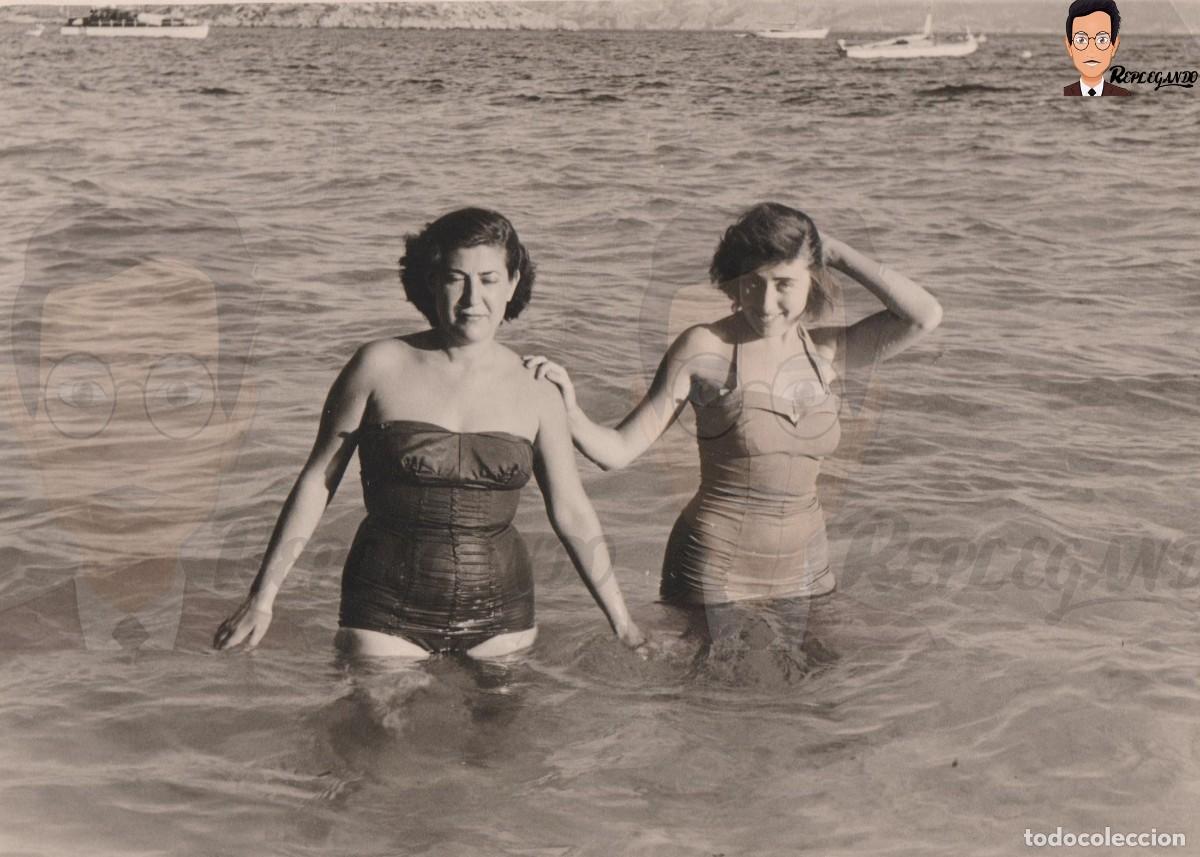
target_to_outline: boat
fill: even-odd
[[[848,45],[840,38],[837,44],[839,53],[851,59],[873,59],[947,57],[960,57],[974,53],[978,47],[978,41],[971,33],[969,27],[964,39],[951,41],[939,41],[932,33],[932,13],[926,16],[924,28],[922,32],[859,45]]]
[[[777,39],[823,39],[829,34],[830,27],[797,29],[770,29],[755,31],[755,35],[762,38]]]
[[[26,31],[26,35],[35,37],[39,37],[43,34],[45,29],[43,25],[39,24]]]
[[[791,28],[772,28],[754,31],[754,35],[761,38],[776,39],[824,39],[829,33],[829,27],[803,27],[799,25],[804,15],[803,0],[801,0],[801,5],[797,12],[795,22]]]
[[[208,36],[209,23],[194,19],[127,10],[112,7],[93,8],[87,17],[72,17],[59,31],[64,35],[80,35],[104,37],[157,37],[195,39],[204,39]]]

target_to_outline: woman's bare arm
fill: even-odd
[[[247,597],[234,614],[221,625],[214,639],[214,648],[223,649],[245,642],[248,649],[258,644],[269,625],[275,596],[315,530],[327,505],[332,499],[356,447],[356,433],[369,399],[381,356],[375,343],[361,347],[338,375],[326,398],[315,443],[281,510],[257,574]]]
[[[640,631],[630,617],[611,566],[611,560],[599,521],[580,481],[568,431],[564,406],[557,391],[547,383],[535,382],[535,396],[539,413],[539,429],[535,444],[535,473],[544,498],[550,522],[580,575],[621,641],[634,648],[645,642]]]
[[[613,428],[596,424],[578,406],[570,377],[563,367],[540,356],[526,357],[525,364],[534,371],[536,378],[546,378],[559,388],[565,405],[567,424],[576,447],[588,458],[605,470],[621,469],[640,456],[666,431],[679,415],[691,389],[693,361],[704,354],[705,344],[715,336],[702,325],[685,330],[671,346],[661,361],[648,391],[635,408]]]
[[[853,324],[828,334],[841,340],[846,369],[854,369],[885,360],[905,350],[938,326],[942,318],[942,308],[933,295],[901,273],[887,268],[835,238],[822,235],[826,265],[847,274],[880,299],[886,308]]]

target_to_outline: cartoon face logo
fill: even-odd
[[[1118,49],[1121,17],[1114,0],[1074,0],[1068,11],[1064,41],[1066,50],[1080,76],[1080,80],[1064,88],[1064,95],[1130,95],[1129,91],[1103,79]]]
[[[238,442],[237,418],[217,405],[217,383],[219,352],[216,288],[211,279],[194,266],[174,259],[148,259],[103,280],[56,288],[43,302],[35,409],[21,425],[51,504],[82,504],[81,514],[64,516],[82,535],[133,538],[147,550],[170,553],[213,508],[227,445]]]
[[[79,550],[75,581],[84,636],[100,617],[110,626],[173,597],[176,623],[182,590],[179,564],[184,543],[214,514],[222,474],[228,472],[250,425],[256,403],[254,387],[245,376],[259,291],[237,227],[228,213],[196,209],[174,203],[125,201],[71,206],[55,214],[31,237],[26,256],[26,276],[14,299],[10,344],[16,377],[3,390],[8,420],[21,440],[26,459],[39,481],[57,538],[64,537]]]

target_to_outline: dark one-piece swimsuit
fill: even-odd
[[[680,515],[672,531],[665,554],[660,591],[663,601],[686,604],[715,604],[753,599],[810,597],[831,592],[836,584],[830,569],[824,520],[815,487],[822,458],[834,452],[840,439],[839,403],[816,356],[810,336],[801,326],[797,332],[817,383],[777,392],[764,383],[744,382],[740,374],[740,346],[735,345],[733,359],[734,387],[710,397],[693,396],[701,470],[700,489]]]
[[[512,524],[521,490],[532,474],[533,450],[530,440],[503,432],[454,432],[429,423],[399,420],[362,427],[358,441],[364,499],[368,514],[359,527],[344,567],[341,592],[340,626],[400,636],[432,652],[465,651],[494,636],[534,628],[534,588],[529,557],[524,542]]]

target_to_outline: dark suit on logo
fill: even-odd
[[[1100,96],[1128,96],[1133,94],[1128,90],[1109,82],[1104,82]],[[1074,83],[1064,88],[1063,96],[1082,96],[1083,94],[1080,81],[1076,80]]]

